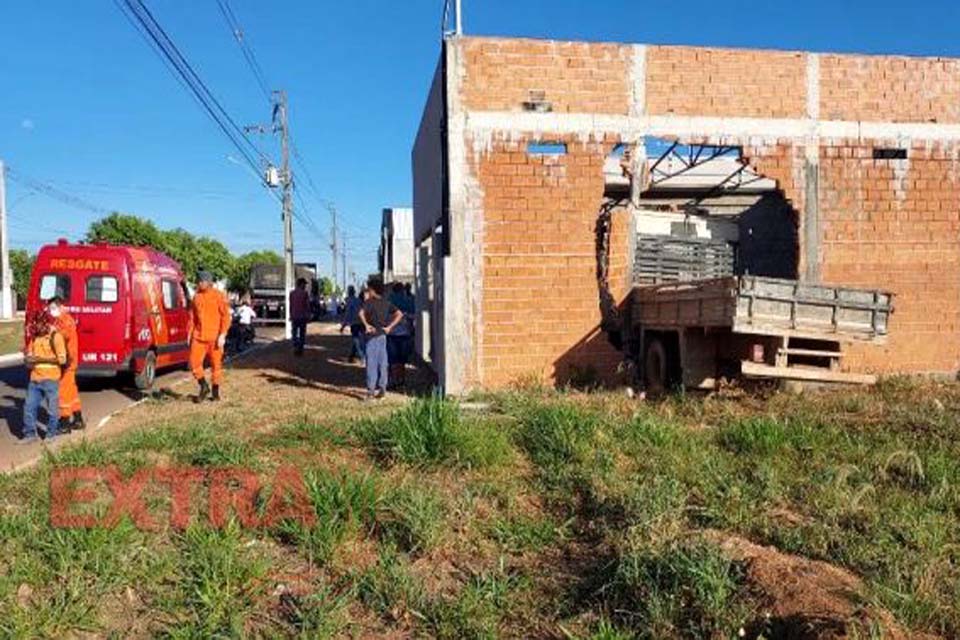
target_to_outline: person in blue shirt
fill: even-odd
[[[405,374],[407,365],[413,353],[414,338],[415,300],[403,283],[396,282],[391,288],[389,300],[403,315],[403,319],[388,336],[387,346],[390,369],[390,379],[394,386],[402,388],[406,383]]]
[[[357,297],[355,287],[351,285],[347,290],[347,297],[345,303],[345,310],[341,320],[340,331],[342,334],[345,328],[349,327],[351,332],[352,340],[351,350],[349,358],[350,362],[365,361],[365,350],[364,327],[359,317],[359,313],[363,303],[362,297]]]

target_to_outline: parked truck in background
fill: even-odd
[[[273,264],[258,264],[251,267],[249,287],[251,298],[251,305],[257,313],[257,321],[263,323],[279,323],[284,321],[287,295],[284,280],[284,266]],[[308,290],[311,294],[311,300],[315,300],[318,296],[319,286],[317,275],[317,267],[315,263],[297,263],[295,267],[295,279],[304,278],[308,281]]]

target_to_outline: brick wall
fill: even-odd
[[[806,106],[806,58],[802,53],[664,46],[650,46],[646,55],[646,112],[653,115],[670,114],[680,115],[795,118],[804,117]]]
[[[584,118],[563,119],[568,114],[683,116],[807,120],[811,104],[822,120],[960,123],[960,61],[950,60],[822,54],[815,60],[805,53],[647,46],[640,61],[637,48],[629,45],[569,43],[489,38],[462,38],[459,103],[466,114],[488,111],[521,113],[531,90],[544,90],[559,127],[583,128]],[[742,145],[751,166],[776,181],[798,216],[799,273],[812,256],[827,284],[888,288],[898,296],[888,346],[852,349],[845,365],[854,370],[955,372],[960,366],[960,153],[957,142],[816,138],[779,133],[747,135],[719,131],[683,138],[686,143],[718,141]],[[482,255],[481,322],[476,358],[482,385],[498,386],[532,373],[563,379],[572,367],[592,365],[605,373],[619,357],[596,332],[599,319],[594,252],[594,225],[603,190],[601,164],[615,142],[638,134],[627,125],[621,131],[604,119],[606,129],[557,134],[510,126],[510,119],[498,119],[505,129],[482,131],[483,139],[467,139],[471,177],[477,181],[482,232],[475,248]],[[819,252],[807,253],[804,249],[807,172],[810,161],[818,162]],[[616,217],[614,280],[622,295],[626,287],[626,215]],[[527,154],[526,142],[541,138],[567,142],[567,154],[555,158]],[[908,161],[874,161],[872,147],[910,145]],[[809,69],[819,69],[818,96],[807,96]]]
[[[554,112],[610,113],[627,114],[629,106],[629,70],[632,58],[630,47],[612,44],[596,44],[517,39],[469,38],[464,40],[463,54],[465,59],[467,80],[463,93],[464,107],[469,110],[520,111],[524,101],[530,100],[530,91],[543,91]]]
[[[578,369],[595,368],[599,374],[609,374],[621,358],[597,330],[600,319],[597,290],[594,228],[604,189],[602,171],[604,158],[612,149],[615,141],[581,142],[567,136],[567,154],[543,155],[527,153],[527,139],[494,142],[492,150],[482,156],[477,168],[484,197],[483,294],[482,384],[497,387],[531,375],[562,382]],[[621,213],[616,221],[611,262],[611,281],[619,296],[625,294],[626,264],[625,221]]]
[[[960,61],[948,59],[836,55],[822,55],[820,62],[820,113],[822,118],[833,120],[908,122],[960,122]]]
[[[829,283],[888,288],[897,294],[889,341],[886,347],[853,349],[847,366],[885,371],[956,371],[960,354],[960,177],[956,160],[958,147],[915,145],[909,149],[909,160],[873,160],[872,154],[873,141],[840,141],[821,150],[821,216],[823,220],[823,280]]]

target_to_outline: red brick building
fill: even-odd
[[[452,36],[446,40],[413,152],[415,228],[422,354],[433,364],[447,392],[502,385],[532,375],[557,380],[586,365],[607,373],[621,358],[600,334],[595,225],[604,197],[611,154],[624,147],[633,169],[633,194],[643,194],[651,181],[647,141],[652,137],[684,144],[733,147],[756,175],[771,179],[793,212],[795,247],[782,250],[797,278],[832,284],[884,288],[896,293],[896,308],[886,346],[852,348],[844,366],[858,371],[956,373],[960,355],[960,59],[869,56]],[[609,284],[617,297],[629,292],[635,234],[647,210],[634,199],[614,211]]]

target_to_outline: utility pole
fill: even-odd
[[[331,239],[330,247],[332,254],[332,280],[335,290],[338,284],[338,234],[337,213],[336,206],[332,203],[328,203],[327,208],[331,215],[332,222]]]
[[[341,256],[342,265],[343,291],[346,292],[347,282],[347,271],[346,262],[347,258],[346,237],[344,237],[342,243],[342,247],[340,252]]]
[[[7,229],[6,195],[5,186],[5,165],[0,160],[0,319],[12,319],[16,313],[14,298],[12,292],[12,280],[9,259],[9,243]]]
[[[292,176],[289,165],[289,150],[287,112],[287,98],[285,90],[274,91],[275,107],[274,111],[275,127],[280,136],[281,142],[281,159],[282,209],[284,249],[284,276],[285,298],[284,302],[285,316],[285,334],[287,340],[292,339],[291,311],[289,302],[295,279],[293,241],[293,185]]]
[[[267,166],[265,174],[261,179],[270,188],[282,187],[281,203],[282,207],[283,239],[284,243],[285,335],[288,340],[292,338],[292,327],[289,304],[289,296],[294,287],[295,278],[293,238],[293,179],[289,164],[289,141],[287,104],[287,96],[285,90],[273,90],[272,95],[273,109],[271,126],[259,124],[244,127],[245,132],[269,133],[279,134],[281,145],[281,165],[278,171],[271,163]]]

